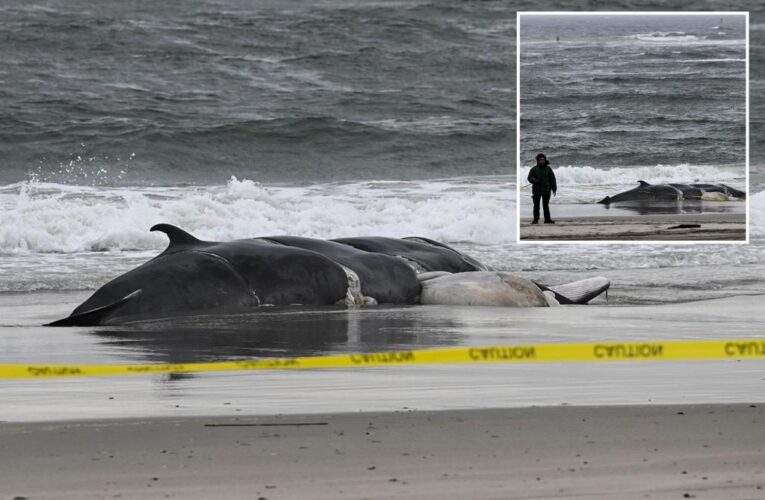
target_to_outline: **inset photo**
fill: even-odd
[[[519,242],[747,242],[748,138],[748,12],[615,13],[523,12],[518,13],[518,112],[517,205]]]

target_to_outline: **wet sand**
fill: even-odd
[[[638,498],[761,498],[765,493],[765,445],[763,404],[594,407],[557,407],[514,409],[246,417],[87,421],[72,423],[5,424],[0,429],[0,476],[6,498],[449,498]]]
[[[760,498],[765,481],[761,401],[765,360],[641,363],[561,363],[521,365],[424,366],[294,372],[263,372],[0,381],[0,484],[3,498],[547,498]],[[0,328],[0,361],[8,363],[94,363],[196,361],[258,356],[533,342],[573,342],[597,339],[692,339],[762,336],[761,295],[739,296],[697,302],[631,307],[597,306],[524,309],[494,308],[414,307],[272,311],[227,318],[176,318],[170,322],[118,328],[43,328],[39,323],[68,311],[80,298],[80,293],[6,296],[0,299],[7,325]]]
[[[556,224],[545,224],[531,225],[531,219],[521,219],[520,237],[522,241],[534,240],[567,241],[590,241],[605,240],[640,241],[651,240],[674,241],[710,241],[731,240],[746,241],[745,213],[704,213],[697,214],[614,215],[608,216],[576,217],[555,217]],[[698,226],[700,227],[676,227],[682,225]]]
[[[0,380],[0,421],[18,422],[129,418],[241,417],[245,415],[375,412],[395,411],[407,407],[422,411],[570,405],[731,404],[754,402],[762,393],[765,359],[689,362],[629,363],[566,363],[396,366],[375,368],[187,374],[181,375],[13,380]],[[503,308],[428,306],[394,308],[374,307],[351,310],[262,311],[237,317],[177,318],[168,323],[117,327],[47,328],[34,325],[70,309],[61,295],[25,296],[0,298],[5,321],[19,326],[0,327],[0,363],[55,364],[96,364],[218,361],[251,357],[319,355],[374,351],[536,343],[659,340],[699,340],[725,338],[762,338],[765,327],[761,295],[746,295],[695,302],[624,307],[599,305],[550,308]],[[740,288],[737,293],[764,293]]]

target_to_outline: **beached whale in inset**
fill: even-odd
[[[53,322],[49,326],[94,326],[168,317],[198,312],[224,312],[269,305],[302,305],[309,306],[387,303],[402,304],[434,304],[540,306],[560,303],[583,304],[604,290],[601,282],[585,286],[547,287],[505,273],[488,271],[477,261],[443,244],[422,238],[401,239],[372,237],[347,239],[354,245],[344,243],[344,239],[330,241],[288,236],[277,236],[221,242],[203,241],[172,225],[159,223],[150,230],[164,232],[170,241],[166,250],[153,259],[105,284],[67,317]],[[426,281],[437,277],[431,272],[418,275],[424,268],[443,277],[423,286]],[[385,252],[366,251],[358,247],[381,249]]]
[[[630,190],[611,196],[607,196],[597,203],[606,204],[633,201],[653,201],[657,200],[668,201],[677,201],[682,200],[682,192],[678,189],[669,185],[652,185],[640,179],[639,186]]]
[[[639,187],[611,196],[607,196],[597,203],[608,205],[625,202],[647,202],[656,201],[673,202],[687,200],[727,201],[733,199],[742,200],[746,198],[746,193],[726,185],[722,184],[694,183],[690,184],[676,183],[652,185],[642,180],[638,180]]]

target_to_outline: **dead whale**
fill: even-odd
[[[256,239],[248,239],[222,243],[202,241],[176,227],[166,224],[154,225],[150,230],[164,232],[169,237],[169,245],[164,252],[138,267],[105,284],[73,311],[69,317],[53,322],[50,326],[95,325],[116,323],[138,317],[161,317],[189,311],[211,309],[222,310],[256,306],[265,304],[286,305],[292,304],[317,305],[334,304],[346,297],[348,285],[346,273],[341,266],[323,255],[311,251]]]
[[[678,183],[662,184],[650,184],[640,179],[636,188],[611,196],[607,196],[597,203],[607,205],[625,202],[649,202],[653,201],[672,202],[687,200],[702,200],[717,201],[742,200],[746,198],[746,193],[724,184],[693,183],[689,184]]]
[[[157,224],[150,230],[163,232],[169,237],[169,245],[160,255],[103,285],[67,317],[53,322],[49,326],[82,326],[109,325],[176,316],[197,312],[226,312],[271,305],[276,306],[302,305],[307,306],[367,304],[375,303],[528,306],[546,306],[560,303],[583,304],[609,287],[604,277],[596,282],[558,287],[546,287],[505,273],[491,271],[474,259],[438,242],[422,238],[399,239],[374,237],[341,239],[332,241],[286,236],[244,239],[225,242],[203,241],[170,224]]]

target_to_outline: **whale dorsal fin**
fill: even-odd
[[[642,187],[649,186],[650,184],[642,180],[638,180],[639,185]]]
[[[161,223],[150,228],[150,231],[157,231],[164,232],[170,240],[168,249],[178,245],[188,245],[201,242],[197,238],[185,231],[175,226],[169,224]]]

